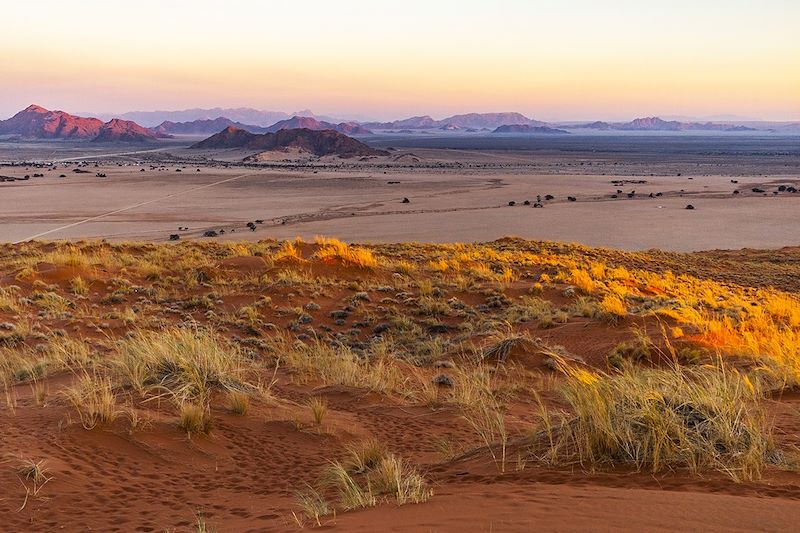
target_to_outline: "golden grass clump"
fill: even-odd
[[[378,261],[374,254],[369,250],[363,248],[351,246],[343,242],[336,239],[318,237],[314,240],[319,247],[313,257],[324,262],[337,262],[347,266],[352,266],[362,268],[374,268],[378,266]]]
[[[587,293],[593,293],[598,289],[598,285],[592,277],[590,273],[585,270],[579,269],[572,269],[570,282],[580,289]]]
[[[759,478],[769,454],[774,448],[770,425],[760,404],[761,392],[747,377],[734,370],[721,367],[638,369],[632,365],[626,365],[616,374],[606,374],[568,365],[560,360],[559,365],[567,379],[562,393],[570,409],[568,414],[553,415],[545,409],[542,415],[545,430],[536,444],[543,458],[553,462],[575,462],[592,469],[605,466],[632,465],[638,470],[660,471],[675,468],[688,468],[693,474],[709,467],[724,472],[737,481]]]
[[[250,397],[247,393],[236,390],[233,390],[228,393],[228,402],[230,411],[235,414],[242,416],[246,415],[249,411],[250,405]]]
[[[81,276],[77,276],[73,278],[69,282],[71,293],[78,295],[85,295],[88,291],[88,286],[85,280]]]
[[[409,276],[414,275],[418,270],[416,264],[407,260],[400,260],[393,263],[391,267],[394,272]]]
[[[343,463],[333,462],[324,472],[322,478],[322,486],[335,490],[340,505],[346,510],[375,506],[382,499],[390,499],[401,505],[412,503],[421,503],[426,501],[434,494],[427,482],[417,469],[404,460],[390,453],[385,453],[374,465],[357,475],[353,475]]]
[[[94,353],[84,341],[66,337],[53,337],[47,345],[41,345],[36,349],[21,345],[17,346],[12,342],[15,335],[24,338],[17,332],[25,328],[18,328],[15,332],[5,338],[6,344],[13,343],[7,347],[0,347],[0,382],[7,388],[14,384],[31,380],[35,381],[53,372],[66,369],[76,373],[82,373],[94,360]]]
[[[324,487],[328,487],[334,489],[337,495],[339,504],[346,510],[376,506],[378,500],[372,490],[371,485],[362,486],[346,469],[341,463],[335,462],[326,468],[323,474],[321,482]]]
[[[295,242],[286,240],[282,245],[278,251],[273,254],[272,259],[275,263],[282,260],[287,260],[299,262],[305,261],[300,250],[298,245]]]
[[[602,314],[608,319],[614,321],[624,318],[627,314],[627,309],[623,300],[623,299],[616,295],[608,294],[601,301],[599,305]]]
[[[65,266],[77,268],[90,268],[92,263],[92,258],[84,254],[80,248],[73,245],[60,247],[44,256],[42,260],[47,263],[51,263],[58,266]]]
[[[41,357],[34,357],[29,350],[2,347],[0,350],[0,381],[5,389],[7,389],[17,383],[42,377],[46,372],[48,363],[46,359]]]
[[[346,346],[332,346],[319,340],[311,341],[307,344],[302,342],[291,343],[282,337],[273,340],[280,364],[294,369],[302,380],[318,379],[327,384],[333,384],[364,388],[372,391],[386,393],[405,393],[408,378],[397,365],[393,363],[387,354],[379,354],[373,357],[362,358]]]
[[[383,459],[389,455],[388,450],[385,445],[376,439],[372,438],[365,441],[354,443],[347,446],[348,458],[343,464],[348,472],[361,474],[377,467]]]
[[[304,515],[318,526],[321,526],[321,518],[332,513],[333,509],[329,505],[325,497],[315,488],[309,486],[304,490],[295,492],[295,499]],[[302,526],[302,521],[295,516],[296,521]]]
[[[178,427],[191,435],[196,434],[210,434],[212,427],[212,419],[208,407],[201,403],[183,402],[179,408],[179,418]]]
[[[390,453],[381,460],[369,475],[371,483],[377,493],[394,499],[398,505],[404,505],[410,503],[416,504],[425,502],[432,496],[433,492],[428,486],[427,482],[417,469],[402,459]]]
[[[208,400],[213,389],[254,393],[259,389],[247,380],[247,372],[255,368],[255,364],[244,357],[240,350],[223,342],[220,337],[208,330],[174,328],[158,332],[137,331],[131,336],[119,341],[117,347],[119,354],[119,369],[127,385],[142,393],[149,390],[170,395],[179,402]]]
[[[73,371],[77,371],[85,368],[91,364],[95,359],[96,355],[88,343],[81,339],[76,339],[68,337],[57,337],[50,340],[45,349],[44,354],[49,366],[58,369],[68,369]]]
[[[17,294],[18,290],[15,286],[9,287],[0,287],[0,311],[4,312],[17,313],[21,311],[22,307],[19,302]]]
[[[307,404],[312,414],[315,424],[319,427],[321,427],[324,419],[327,412],[327,404],[326,399],[315,396],[308,400]]]
[[[530,352],[536,349],[536,342],[526,333],[519,334],[514,332],[510,325],[507,324],[503,330],[495,331],[487,340],[487,344],[483,351],[482,358],[486,361],[492,360],[500,362],[505,362],[514,351],[521,350],[525,352]]]
[[[63,391],[65,397],[78,413],[82,425],[85,429],[90,430],[100,425],[110,424],[121,414],[121,410],[117,408],[117,402],[112,383],[110,378],[93,373],[91,374],[87,372],[78,378],[77,382]]]
[[[493,398],[485,398],[481,401],[464,408],[464,418],[481,439],[488,450],[499,472],[504,474],[506,465],[506,455],[509,436],[505,423],[505,416],[501,406]],[[498,446],[500,450],[495,450]]]

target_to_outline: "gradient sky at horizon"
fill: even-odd
[[[0,38],[0,119],[33,103],[74,112],[105,112],[202,107],[250,107],[291,112],[300,109],[346,117],[388,119],[428,113],[437,118],[460,112],[518,111],[542,120],[623,119],[649,115],[706,117],[726,114],[769,120],[799,120],[800,111],[800,0],[607,0],[492,0],[409,0],[390,2],[361,0],[273,2],[268,1],[88,0],[31,0],[3,5]]]

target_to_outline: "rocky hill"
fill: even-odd
[[[146,142],[169,137],[166,133],[147,129],[134,122],[115,118],[105,123],[98,119],[77,116],[61,111],[51,111],[37,105],[31,105],[8,119],[0,121],[0,135],[13,135],[31,139],[91,140],[98,142]]]
[[[92,140],[92,142],[151,142],[157,139],[158,135],[152,131],[141,126],[133,122],[120,119],[113,119],[103,125],[97,134]]]
[[[218,149],[241,148],[259,151],[284,151],[297,150],[319,156],[337,156],[343,158],[367,156],[388,155],[386,151],[374,149],[359,141],[333,130],[312,130],[307,128],[291,129],[283,129],[273,133],[255,134],[230,126],[221,132],[191,146],[196,149]]]
[[[99,119],[78,117],[62,111],[51,111],[37,105],[31,105],[7,120],[0,121],[0,135],[18,135],[26,138],[49,139],[90,139],[96,137],[103,126],[103,122]]]
[[[514,125],[504,125],[497,128],[492,132],[497,134],[504,133],[533,134],[569,134],[569,132],[564,130],[545,126],[534,126],[526,124],[516,124]]]

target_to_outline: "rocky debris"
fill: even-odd
[[[431,382],[437,386],[446,387],[450,388],[454,386],[454,380],[449,376],[445,374],[440,374],[432,378]]]

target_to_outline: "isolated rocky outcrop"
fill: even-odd
[[[386,151],[374,149],[359,141],[339,132],[332,130],[312,130],[307,128],[289,129],[283,129],[273,133],[255,134],[230,126],[222,131],[192,146],[196,149],[217,149],[240,148],[261,151],[284,151],[297,150],[319,156],[337,156],[343,158],[347,158],[367,156],[381,156],[390,155]]]
[[[495,128],[506,125],[522,125],[541,126],[546,125],[542,122],[538,121],[529,118],[522,114],[515,112],[503,112],[499,113],[471,113],[452,116],[442,120],[445,124],[456,126],[460,128],[473,128],[477,129],[484,128]]]
[[[497,128],[492,132],[497,134],[502,133],[533,134],[569,134],[569,132],[564,130],[545,126],[535,126],[524,124],[518,124],[516,125],[504,125]]]
[[[150,130],[141,126],[134,122],[120,119],[113,119],[102,125],[92,142],[127,142],[131,143],[144,142],[151,142],[158,138],[157,134]]]

